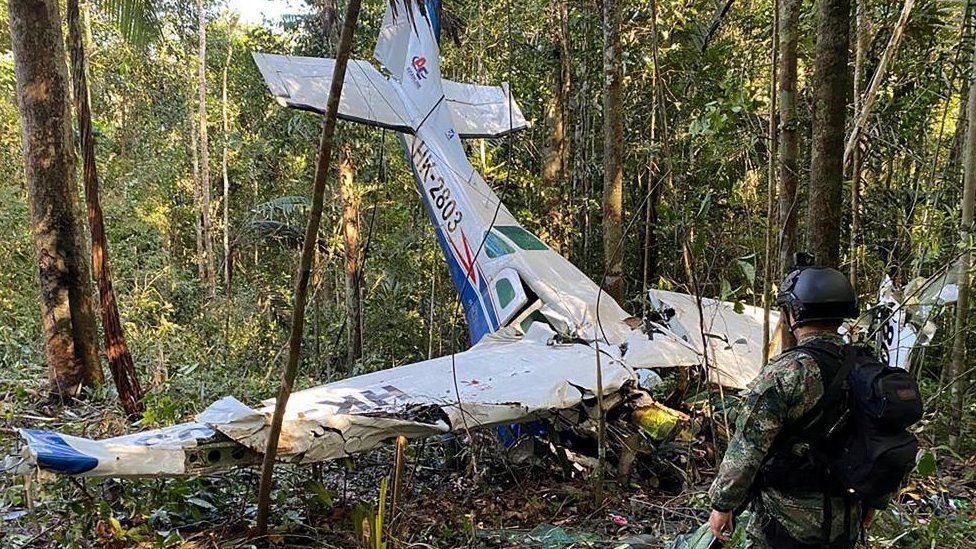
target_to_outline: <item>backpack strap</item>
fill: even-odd
[[[855,363],[854,356],[854,349],[848,345],[841,346],[825,340],[815,340],[793,348],[804,352],[813,358],[820,372],[823,386],[823,394],[816,404],[795,422],[791,428],[782,435],[782,445],[789,445],[800,440],[812,441],[825,435],[845,413],[847,408],[845,383]],[[774,447],[782,446],[774,443]]]

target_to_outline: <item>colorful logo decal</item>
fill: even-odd
[[[426,67],[427,61],[425,57],[414,56],[411,63],[413,68],[415,72],[416,77],[420,80],[426,79],[428,75],[428,71]]]

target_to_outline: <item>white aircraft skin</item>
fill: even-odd
[[[463,306],[472,345],[505,326],[538,299],[541,313],[556,330],[567,338],[619,345],[626,341],[632,329],[624,322],[630,317],[611,297],[601,293],[599,286],[568,261],[523,228],[468,160],[462,145],[462,138],[503,136],[528,126],[506,87],[478,86],[442,80],[434,2],[399,1],[387,10],[374,55],[390,75],[384,78],[369,62],[352,60],[347,71],[338,116],[343,119],[398,131],[421,198],[435,231]],[[285,105],[324,113],[334,60],[257,54],[253,55],[273,94]]]
[[[445,97],[441,74],[434,2],[428,1],[425,10],[416,2],[394,14],[394,7],[388,9],[376,55],[392,75],[389,84],[403,101],[406,118],[412,121],[413,133],[401,133],[401,141],[415,177],[418,191],[433,225],[464,308],[472,344],[503,327],[530,302],[526,294],[534,293],[568,325],[568,329],[586,340],[596,339],[595,313],[597,285],[567,261],[523,229],[467,159]],[[604,295],[601,299],[601,324],[611,325],[617,343],[621,343],[620,325],[627,315],[611,297]],[[521,115],[504,106],[494,122],[500,133],[509,133],[524,126]],[[513,105],[510,95],[502,98],[506,104]]]

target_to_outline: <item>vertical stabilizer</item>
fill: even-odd
[[[439,26],[436,15],[436,6],[433,1],[413,0],[396,0],[388,5],[378,41],[373,55],[401,85],[404,98],[414,112],[410,113],[418,122],[423,120],[443,98],[440,69],[440,57],[437,37]]]

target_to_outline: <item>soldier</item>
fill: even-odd
[[[726,542],[733,529],[733,514],[751,502],[752,514],[746,530],[746,547],[782,549],[826,547],[846,548],[854,546],[860,525],[866,527],[871,521],[876,509],[884,508],[886,501],[874,501],[862,508],[847,498],[834,496],[826,487],[830,484],[825,470],[797,456],[809,455],[810,445],[794,444],[811,424],[806,416],[824,395],[824,382],[814,349],[840,349],[845,343],[837,332],[843,320],[857,316],[856,294],[847,278],[835,269],[811,266],[812,256],[798,254],[798,266],[785,277],[776,300],[787,325],[797,340],[797,346],[784,352],[767,363],[750,386],[746,401],[736,423],[736,430],[709,492],[712,508],[709,523],[713,536]],[[774,474],[780,477],[776,482],[768,482]],[[786,464],[777,471],[775,463]]]

